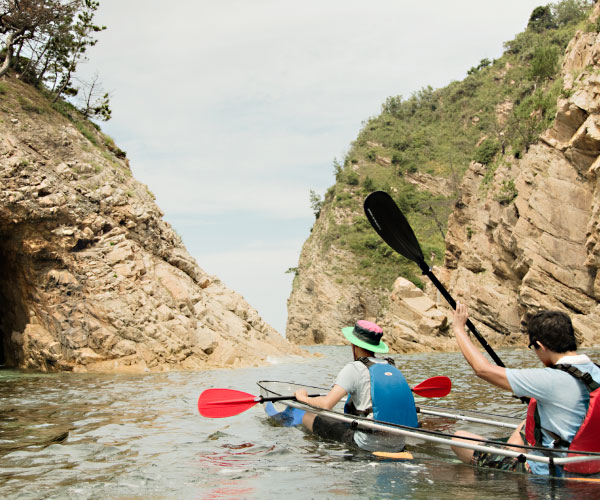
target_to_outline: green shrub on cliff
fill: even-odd
[[[513,137],[513,146],[515,154],[522,151],[527,152],[530,145],[536,141],[540,133],[549,128],[554,118],[556,111],[556,102],[562,88],[562,81],[558,80],[545,90],[539,88],[515,105],[510,121],[510,126]]]
[[[500,150],[500,145],[497,141],[493,139],[487,138],[481,144],[475,151],[475,156],[474,154],[473,160],[484,165],[491,163],[495,156]]]
[[[540,6],[535,8],[532,13],[529,20],[528,24],[528,28],[536,32],[542,32],[546,30],[552,29],[557,27],[555,21],[552,11],[549,5],[545,6]]]
[[[555,76],[558,70],[559,54],[559,48],[553,45],[548,45],[535,48],[531,62],[530,77],[532,80],[541,81]]]

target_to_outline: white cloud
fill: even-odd
[[[258,213],[279,220],[282,225],[288,218],[311,217],[309,198],[310,185],[305,183],[298,185],[279,179],[275,181],[266,178],[259,182],[246,176],[230,177],[225,170],[208,178],[190,178],[186,184],[177,178],[165,177],[163,173],[145,175],[145,180],[149,186],[158,186],[151,189],[157,197],[160,206],[167,215],[178,215],[182,214],[200,216],[226,212],[242,211]]]

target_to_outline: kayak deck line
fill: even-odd
[[[458,420],[470,421],[476,423],[480,423],[500,427],[513,428],[517,428],[524,418],[507,415],[501,415],[475,410],[462,410],[434,405],[429,404],[416,406],[418,414],[419,413],[435,416],[441,416]],[[286,396],[270,388],[264,387],[265,384],[284,384],[295,387],[321,391],[327,393],[327,389],[322,387],[308,386],[288,382],[272,381],[260,381],[256,384],[270,395],[284,397]],[[493,417],[516,421],[518,423],[511,423],[493,420],[486,417]],[[458,412],[462,411],[477,416],[470,416],[458,413],[448,413],[448,411],[453,411]]]
[[[450,410],[458,412],[466,412],[475,415],[479,417],[492,417],[505,419],[518,421],[522,421],[524,417],[522,416],[515,416],[503,414],[498,414],[476,410],[470,409],[461,409],[444,406],[429,404],[425,405],[421,405],[420,407],[430,410],[443,411],[448,411]]]
[[[462,443],[450,440],[434,439],[433,442],[442,442],[451,443],[456,446],[484,451],[490,451],[494,453],[517,457],[522,455],[524,459],[529,459],[530,454],[523,454],[515,452],[507,453],[503,453],[503,451],[509,451],[501,448],[472,445],[468,443]],[[381,460],[402,461],[407,461],[415,459],[411,452],[405,451],[403,452],[371,452],[371,454]],[[550,476],[555,480],[572,481],[596,483],[600,483],[600,478],[588,477]],[[539,458],[546,458],[534,455],[530,458],[535,461],[540,461]],[[561,465],[560,460],[554,458],[554,464]],[[589,457],[580,457],[584,459],[579,461],[589,460]],[[408,436],[415,433],[406,432],[404,434]],[[338,416],[340,413],[333,412],[328,412]],[[569,460],[570,463],[576,460]],[[302,404],[297,404],[297,406],[302,406]],[[423,438],[427,440],[429,438]]]

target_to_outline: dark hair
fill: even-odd
[[[530,318],[527,325],[527,330],[529,337],[531,343],[538,341],[542,343],[547,348],[557,353],[562,353],[570,351],[575,351],[577,348],[577,342],[571,320],[568,315],[560,311],[546,310],[542,310]]]

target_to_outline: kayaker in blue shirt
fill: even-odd
[[[545,368],[533,369],[509,369],[493,364],[487,360],[471,341],[465,330],[468,313],[465,304],[457,303],[453,325],[456,340],[465,358],[479,377],[503,389],[511,391],[518,397],[536,398],[537,406],[536,423],[530,407],[527,418],[507,440],[507,445],[514,444],[518,445],[529,444],[557,449],[567,449],[581,427],[590,405],[590,390],[583,381],[555,366],[560,365],[569,365],[576,368],[581,374],[589,373],[595,382],[600,382],[600,369],[585,355],[578,355],[576,338],[570,318],[563,312],[546,310],[538,312],[528,322],[529,348],[533,350]],[[560,466],[550,472],[548,464],[532,461],[524,462],[514,458],[456,447],[452,449],[463,462],[475,465],[538,474],[564,475]],[[535,425],[541,442],[535,443],[527,442],[532,434]],[[460,436],[482,438],[469,432],[459,431],[455,439],[460,440]],[[527,440],[524,430],[527,424]],[[513,450],[522,451],[519,447]],[[599,439],[592,437],[592,441]]]
[[[306,390],[298,390],[295,394],[297,400],[319,408],[332,409],[345,395],[349,396],[343,412],[378,420],[413,427],[418,427],[415,405],[411,390],[400,371],[393,364],[393,360],[375,358],[375,353],[386,353],[390,349],[381,339],[384,332],[377,324],[360,319],[353,327],[342,328],[343,335],[351,342],[354,361],[346,365],[339,373],[332,388],[326,396],[308,397]],[[302,422],[307,429],[322,437],[335,440],[370,451],[396,452],[404,449],[404,437],[381,433],[368,433],[352,429],[349,424],[335,420],[327,416],[306,412],[303,417]]]

